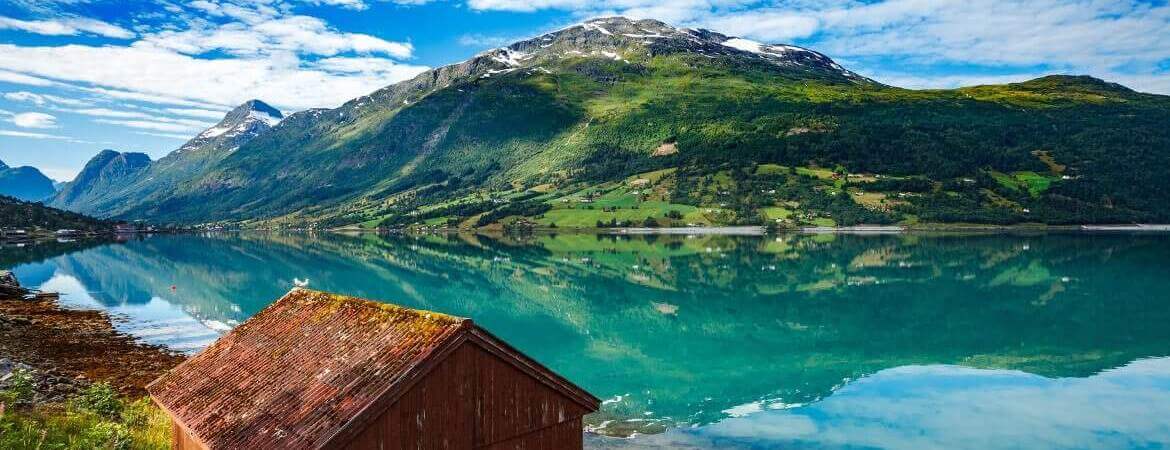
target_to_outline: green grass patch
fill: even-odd
[[[1001,185],[1011,190],[1028,192],[1033,197],[1037,197],[1049,189],[1054,181],[1059,179],[1052,176],[1047,176],[1031,171],[1019,171],[1008,174],[996,171],[992,171],[991,176]]]
[[[820,227],[834,227],[837,225],[834,219],[823,217],[819,217],[818,218],[814,218],[811,222],[813,226]]]
[[[769,207],[761,208],[761,212],[765,215],[766,218],[770,220],[783,219],[785,220],[790,218],[792,214],[791,210],[787,208],[778,206],[776,207]]]
[[[423,222],[427,226],[441,226],[446,225],[448,221],[452,217],[448,216],[444,216],[438,217],[428,219]]]
[[[759,164],[756,168],[756,175],[766,175],[787,174],[789,170],[788,167],[775,164]]]
[[[114,450],[163,450],[171,448],[171,425],[169,417],[146,398],[130,402],[120,398],[106,385],[98,383],[65,405],[48,405],[30,409],[17,409],[10,406],[0,416],[0,448],[15,450],[38,450],[42,449],[73,450],[107,449]]]
[[[835,178],[835,172],[829,169],[808,167],[795,167],[795,174],[800,175],[807,176],[826,181],[830,181],[839,187],[844,183],[844,176],[839,179]],[[791,171],[790,167],[776,164],[761,164],[756,167],[756,175],[766,175],[787,174]]]
[[[665,177],[674,173],[678,169],[672,168],[666,168],[668,169],[663,169],[639,174],[626,178],[626,183],[631,183],[635,180],[640,179],[644,179],[649,180],[651,185],[656,184],[662,180]]]
[[[1030,171],[1023,171],[1019,172],[1014,172],[1013,175],[1026,189],[1033,197],[1037,197],[1050,188],[1055,178],[1046,176]]]

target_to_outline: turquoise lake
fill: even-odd
[[[468,317],[604,400],[602,411],[588,418],[587,448],[718,448],[751,449],[794,448],[1144,449],[1170,447],[1170,234],[881,235],[681,236],[622,237],[585,235],[539,236],[520,240],[479,236],[401,236],[310,234],[227,233],[149,237],[111,243],[66,242],[0,249],[0,267],[12,269],[26,286],[62,293],[67,307],[106,309],[117,318],[116,326],[144,341],[194,353],[292,288],[294,279],[309,279],[310,287]]]

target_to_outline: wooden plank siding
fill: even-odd
[[[582,419],[578,418],[567,422],[541,429],[525,435],[479,448],[483,450],[583,450],[582,427]]]
[[[508,362],[481,350],[477,376],[481,401],[481,412],[477,418],[477,446],[486,446],[581,417],[589,412],[562,394],[521,371]]]
[[[569,450],[581,448],[582,432],[580,417],[589,412],[577,403],[485,350],[473,341],[466,341],[422,380],[385,411],[344,448],[351,450],[460,450],[466,449]]]

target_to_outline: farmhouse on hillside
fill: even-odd
[[[582,417],[598,409],[600,400],[507,345],[467,319],[321,292],[296,288],[201,352],[153,382],[147,389],[154,401],[172,417],[174,433],[173,448],[186,450],[255,449],[582,449]]]

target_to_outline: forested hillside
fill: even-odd
[[[0,196],[0,228],[9,229],[21,229],[28,231],[38,229],[52,231],[66,229],[85,231],[104,232],[112,231],[113,223],[96,219],[79,214],[47,207],[40,203],[28,202],[6,196]]]

